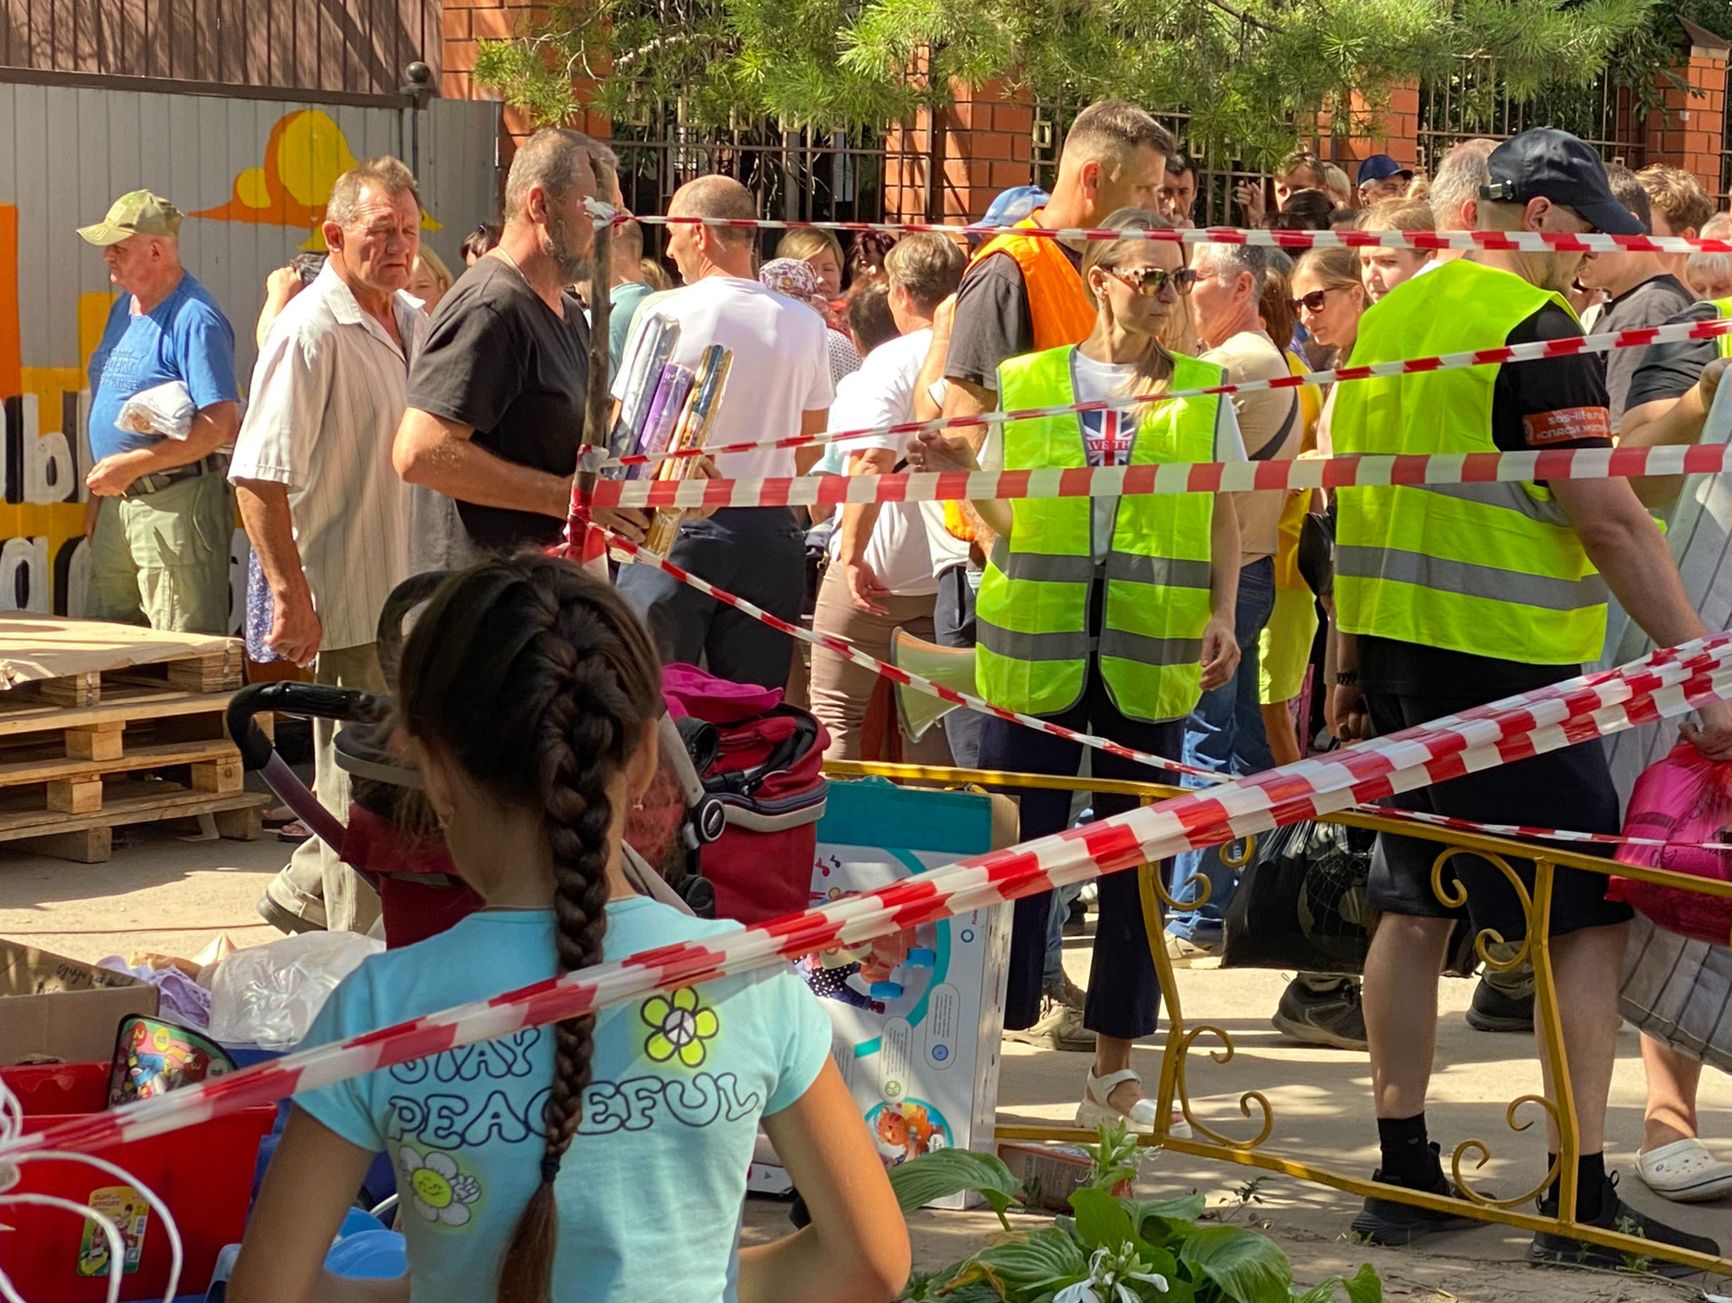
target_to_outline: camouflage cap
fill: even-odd
[[[78,228],[78,235],[90,245],[110,246],[138,234],[173,237],[178,234],[183,215],[171,202],[147,190],[141,189],[123,195],[112,204],[104,220],[98,223]]]

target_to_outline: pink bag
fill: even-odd
[[[1663,759],[1645,770],[1634,785],[1624,826],[1625,835],[1681,844],[1620,846],[1617,862],[1641,865],[1723,882],[1732,881],[1732,851],[1711,849],[1686,843],[1732,842],[1732,763],[1709,760],[1688,743],[1680,743]],[[1732,900],[1613,876],[1608,887],[1608,899],[1626,902],[1664,929],[1695,939],[1725,946],[1732,931]]]

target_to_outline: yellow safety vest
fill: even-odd
[[[1072,707],[1083,694],[1091,657],[1095,655],[1113,704],[1128,719],[1165,720],[1187,716],[1200,698],[1202,636],[1210,615],[1212,494],[1126,496],[1117,502],[1109,553],[1097,567],[1092,540],[1092,499],[1012,500],[1013,530],[998,542],[985,570],[977,602],[977,689],[988,702],[1020,712],[1051,716]],[[1141,408],[1130,464],[1212,461],[1220,396],[1158,402]],[[1002,431],[1006,470],[1087,467],[1087,456],[1077,414],[1009,422]],[[1075,403],[1069,346],[1008,359],[999,366],[999,395],[1004,408],[1015,410]],[[1175,356],[1172,389],[1199,388],[1222,384],[1222,369],[1188,357]],[[1098,581],[1106,584],[1102,625],[1097,644],[1089,635],[1090,588]]]
[[[1732,358],[1732,334],[1727,334],[1717,337],[1716,342],[1719,357]],[[1732,299],[1713,300],[1712,304],[1719,318],[1723,319],[1732,318]]]
[[[1335,597],[1340,627],[1346,631],[1529,664],[1578,664],[1598,660],[1605,640],[1606,589],[1575,531],[1549,491],[1533,482],[1341,488],[1335,566]],[[1516,326],[1547,303],[1569,304],[1513,274],[1457,259],[1397,288],[1363,314],[1351,366],[1500,346]],[[1332,432],[1337,452],[1358,454],[1446,454],[1495,451],[1491,422],[1497,366],[1484,366],[1347,381],[1335,399]]]

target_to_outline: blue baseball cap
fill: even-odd
[[[1032,211],[1045,205],[1050,199],[1049,194],[1040,187],[1032,184],[1006,189],[996,196],[989,206],[983,218],[983,224],[995,226],[1007,226],[1026,218]]]
[[[1414,174],[1412,169],[1403,167],[1388,154],[1375,154],[1366,158],[1358,168],[1356,186],[1361,187],[1374,182],[1398,176],[1405,180],[1410,180]]]

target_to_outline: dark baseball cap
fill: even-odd
[[[1597,231],[1617,235],[1647,234],[1644,224],[1612,195],[1603,162],[1596,152],[1577,136],[1556,128],[1532,128],[1502,143],[1488,155],[1489,183],[1481,187],[1480,198],[1491,201],[1524,203],[1539,196],[1570,209]]]
[[[1375,154],[1366,158],[1358,168],[1356,186],[1361,187],[1374,182],[1398,176],[1404,179],[1411,179],[1414,174],[1412,169],[1402,167],[1397,161],[1387,154]]]

